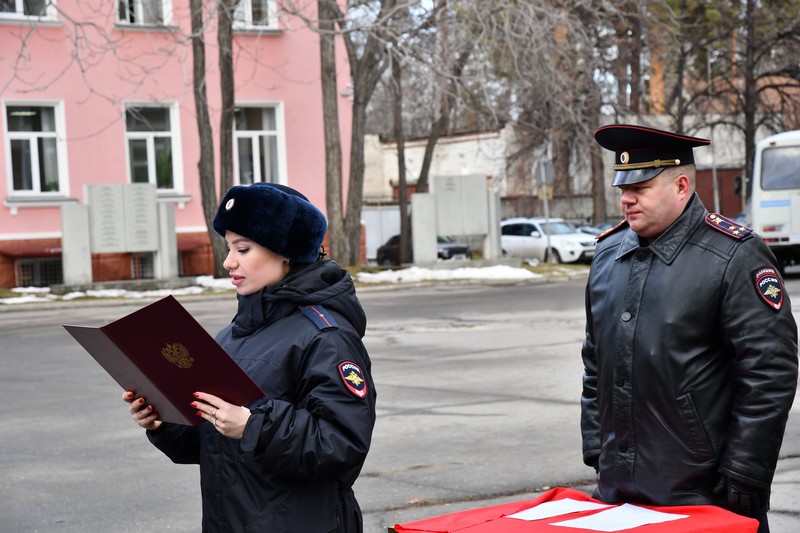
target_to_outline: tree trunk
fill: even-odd
[[[338,14],[330,9],[330,0],[318,0],[321,75],[326,173],[326,206],[328,221],[329,254],[334,260],[346,263],[350,255],[347,239],[344,230],[342,207],[342,154],[339,131],[337,77],[336,68],[334,18]]]
[[[386,59],[387,47],[395,42],[396,37],[388,35],[379,35],[373,31],[368,34],[365,42],[354,42],[352,37],[345,39],[353,85],[352,122],[350,156],[349,154],[350,167],[347,200],[344,221],[346,264],[354,265],[360,263],[359,248],[361,233],[361,209],[363,201],[363,192],[365,165],[364,158],[364,137],[366,130],[366,110],[375,88],[388,65]],[[397,14],[395,8],[398,0],[382,0],[379,13],[376,18],[386,24]],[[337,12],[337,22],[342,30],[347,30],[344,19],[335,0],[329,0],[330,9]]]
[[[649,42],[650,52],[649,87],[648,85],[649,103],[649,108],[647,111],[651,114],[664,114],[666,110],[665,100],[665,66],[663,58],[667,55],[667,48],[664,42],[665,37],[661,26],[657,24],[653,24],[649,29],[650,35]]]
[[[223,195],[233,184],[233,137],[235,94],[233,71],[232,42],[232,13],[239,0],[223,0],[218,5],[218,37],[221,102],[220,129],[220,190]]]
[[[354,91],[352,138],[350,154],[350,170],[345,218],[344,223],[346,239],[348,244],[346,252],[346,264],[357,265],[360,261],[358,244],[360,240],[361,230],[361,211],[363,200],[363,190],[365,166],[364,157],[364,137],[366,130],[366,112],[368,101],[364,94],[358,94]]]
[[[193,87],[196,117],[200,143],[200,157],[198,163],[199,180],[202,204],[206,226],[212,248],[214,277],[220,278],[225,276],[225,271],[222,265],[225,249],[224,241],[220,238],[213,229],[212,224],[219,202],[215,185],[213,133],[210,124],[206,85],[205,45],[204,38],[203,5],[202,0],[190,0],[192,37],[193,69]]]
[[[440,95],[439,115],[432,126],[427,141],[419,176],[417,181],[416,192],[427,192],[429,180],[429,174],[435,147],[441,135],[448,132],[450,123],[450,115],[455,104],[457,87],[456,80],[460,79],[468,61],[474,49],[474,41],[467,49],[462,51],[454,64],[450,75],[450,79],[444,86],[439,89]]]
[[[641,111],[642,93],[641,80],[642,76],[641,69],[642,37],[642,29],[641,20],[638,13],[630,19],[630,35],[628,41],[630,45],[629,53],[630,57],[630,112],[638,115]],[[636,10],[636,5],[630,5],[631,9]]]
[[[404,129],[402,111],[402,68],[399,57],[395,55],[392,59],[392,91],[394,96],[393,105],[394,134],[397,148],[398,166],[398,176],[400,219],[400,232],[399,263],[404,264],[412,261],[412,253],[410,221],[408,215],[408,196],[407,192],[404,137]]]
[[[750,188],[749,184],[753,176],[753,161],[755,149],[756,117],[758,106],[756,86],[756,62],[755,58],[756,50],[756,25],[754,13],[754,0],[747,0],[745,7],[746,40],[745,63],[742,73],[744,80],[744,101],[743,105],[744,121],[745,153],[745,177],[749,187],[743,188],[743,205],[746,206]]]

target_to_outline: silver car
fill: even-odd
[[[595,237],[581,232],[568,222],[559,218],[551,218],[548,225],[545,218],[514,218],[501,221],[501,243],[503,254],[508,256],[546,261],[551,258],[560,263],[590,262],[594,255],[595,247]],[[550,245],[548,251],[548,229]]]

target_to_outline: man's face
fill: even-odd
[[[657,176],[644,182],[620,186],[621,194],[620,200],[623,213],[631,229],[641,237],[651,240],[655,239],[673,223],[681,214],[684,208],[687,195],[680,176],[676,176],[667,170]]]

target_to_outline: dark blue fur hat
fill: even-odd
[[[327,222],[322,212],[309,202],[305,196],[292,188],[278,184],[258,182],[247,186],[235,186],[229,189],[222,201],[213,222],[213,229],[223,237],[227,229],[250,239],[297,264],[310,264],[318,259],[322,242],[327,228]]]

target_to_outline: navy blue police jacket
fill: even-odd
[[[331,260],[321,260],[289,274],[282,282],[251,295],[239,296],[238,310],[233,322],[219,333],[215,339],[265,392],[265,397],[247,406],[252,410],[241,441],[224,437],[207,421],[195,427],[164,423],[156,430],[147,432],[150,441],[176,463],[200,464],[204,532],[268,531],[272,533],[359,532],[363,530],[361,512],[352,490],[368,452],[375,420],[376,391],[371,375],[371,362],[362,341],[367,319],[357,298],[351,277]]]
[[[677,221],[646,247],[629,227],[623,226],[599,240],[591,268],[586,295],[587,328],[582,354],[585,369],[582,399],[582,427],[584,463],[599,467],[596,497],[609,502],[641,502],[659,505],[711,504],[725,506],[726,495],[713,489],[723,475],[768,494],[797,384],[797,329],[774,257],[763,241],[747,229],[707,212],[696,194]]]

